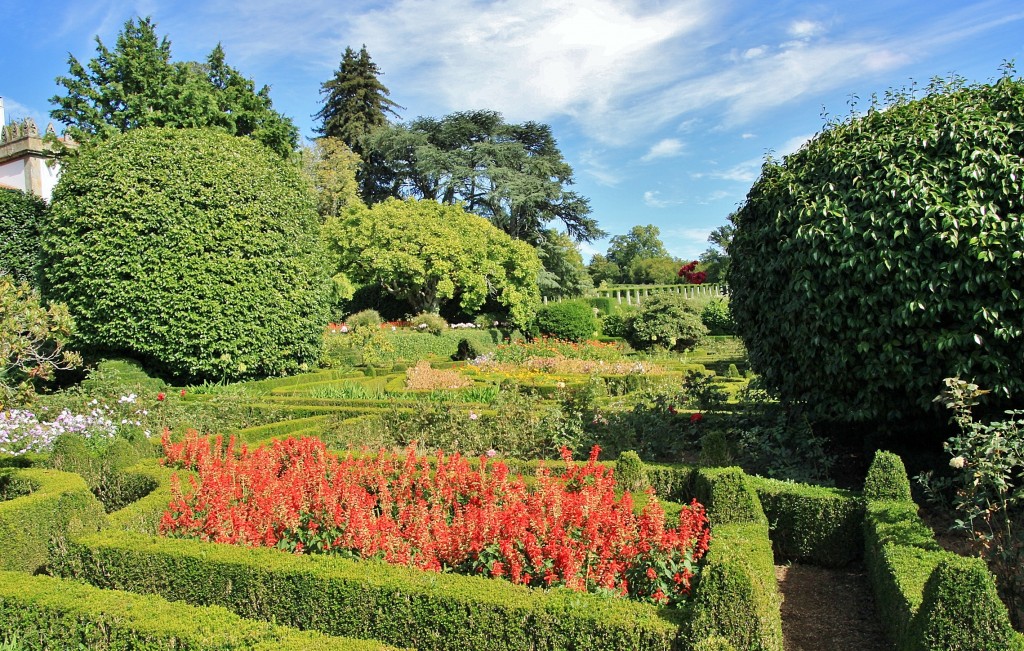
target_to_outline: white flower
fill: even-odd
[[[962,456],[953,457],[949,462],[950,467],[957,469],[961,469],[965,466],[966,462],[965,458]]]
[[[486,455],[488,458],[492,458],[498,455],[497,451],[493,449],[490,449],[486,451]]]
[[[478,419],[479,415],[476,413],[471,411],[469,414],[469,419],[474,421]]]

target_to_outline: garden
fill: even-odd
[[[524,210],[495,202],[486,218],[467,205],[425,197],[361,197],[360,149],[397,134],[375,132],[352,147],[325,137],[309,160],[224,129],[142,126],[95,137],[69,152],[51,203],[0,189],[0,650],[57,649],[632,649],[658,651],[795,651],[793,573],[855,573],[876,633],[870,648],[1024,650],[1024,410],[1022,226],[1024,82],[1008,76],[990,85],[944,84],[831,124],[800,152],[766,165],[732,222],[724,284],[709,285],[699,261],[681,265],[673,282],[627,285],[582,289],[583,263],[567,252],[597,224],[574,212],[563,233],[512,219]],[[458,116],[505,139],[518,128],[545,142],[543,125],[510,125],[484,112]],[[664,268],[643,262],[630,266],[635,279]],[[851,644],[819,636],[803,645]]]

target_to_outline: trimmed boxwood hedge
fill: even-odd
[[[940,549],[931,530],[919,517],[917,505],[910,499],[906,474],[900,457],[887,452],[878,451],[865,483],[866,511],[864,521],[865,563],[881,619],[899,651],[982,650],[1024,651],[1024,637],[1012,630],[1005,606],[997,599],[994,578],[979,559],[966,559]],[[901,497],[905,499],[873,499],[872,496]]]
[[[411,645],[422,651],[437,649],[525,650],[543,648],[672,650],[678,648],[682,614],[677,611],[561,589],[542,591],[484,578],[427,572],[369,561],[353,561],[336,557],[294,555],[271,549],[256,549],[188,540],[168,539],[127,532],[110,531],[81,537],[57,553],[52,566],[58,575],[84,580],[94,585],[153,594],[198,605],[220,605],[246,618],[271,620],[300,628],[353,637],[379,639],[392,644]]]
[[[24,482],[34,487],[31,493],[0,502],[0,570],[15,570],[32,573],[44,568],[49,560],[48,545],[53,543],[62,544],[68,538],[84,532],[95,531],[107,525],[103,507],[79,475],[65,472],[28,468],[4,471],[14,481]]]
[[[378,642],[325,636],[316,632],[304,632],[266,622],[246,620],[220,607],[197,607],[168,601],[159,597],[103,589],[46,576],[32,576],[22,573],[0,571],[0,639],[14,635],[23,649],[87,648],[97,650],[131,649],[141,651],[381,651],[391,648]]]
[[[826,567],[841,567],[860,560],[864,549],[863,531],[864,501],[860,496],[850,491],[787,482],[751,476],[747,481],[756,491],[770,525],[771,537],[777,561],[800,562]]]

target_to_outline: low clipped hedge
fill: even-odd
[[[695,497],[707,507],[712,529],[712,543],[694,593],[688,638],[697,643],[699,648],[730,648],[761,651],[783,651],[781,600],[775,575],[773,554],[767,520],[756,492],[751,488],[743,471],[737,467],[697,469],[693,477]]]
[[[28,468],[4,471],[11,482],[18,482],[33,487],[30,493],[0,502],[0,570],[14,570],[33,573],[47,566],[49,559],[48,544],[63,544],[69,538],[82,533],[99,530],[107,524],[103,507],[79,475],[59,471]]]
[[[394,351],[386,356],[394,361],[404,360],[409,362],[427,358],[442,359],[448,360],[455,356],[459,348],[459,342],[464,339],[470,342],[482,353],[491,352],[502,340],[501,332],[495,329],[458,328],[446,330],[436,336],[427,332],[405,331],[401,330],[385,334]]]
[[[975,650],[980,651],[1024,651],[1024,637],[1012,630],[1005,606],[998,599],[993,577],[980,559],[967,559],[940,549],[932,532],[919,517],[917,506],[910,498],[908,481],[902,461],[894,454],[878,451],[865,483],[866,510],[864,521],[865,562],[881,620],[899,651]]]
[[[15,636],[23,649],[85,648],[98,650],[131,649],[142,651],[234,651],[383,651],[391,647],[373,641],[328,637],[315,632],[303,632],[266,622],[246,620],[220,607],[197,607],[168,601],[159,597],[103,589],[50,577],[0,571],[0,637]]]
[[[850,491],[799,484],[751,476],[748,481],[757,493],[768,520],[776,559],[783,561],[801,562],[826,567],[841,567],[860,560],[863,556],[864,544],[863,534],[864,502],[860,496]]]
[[[670,650],[680,648],[681,612],[560,589],[542,591],[477,577],[432,573],[375,562],[287,554],[275,549],[256,549],[187,540],[168,539],[128,532],[107,531],[78,538],[55,556],[52,568],[61,576],[80,579],[97,586],[123,589],[201,605],[220,605],[243,617],[267,620],[335,635],[377,639],[393,644],[410,645],[421,650],[459,649],[504,650],[549,648]]]

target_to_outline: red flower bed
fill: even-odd
[[[192,434],[178,445],[164,440],[167,462],[198,471],[190,490],[183,490],[175,477],[172,500],[159,526],[165,535],[256,546],[271,546],[297,553],[333,553],[355,558],[382,558],[391,563],[432,570],[487,575],[530,586],[566,586],[573,589],[612,593],[659,604],[677,604],[688,594],[695,562],[706,552],[710,535],[703,507],[695,501],[682,511],[679,527],[666,529],[663,510],[653,496],[638,515],[628,492],[616,498],[613,471],[596,463],[598,447],[585,464],[573,463],[570,451],[562,451],[568,468],[558,476],[541,467],[529,488],[521,476],[511,477],[505,464],[482,457],[476,469],[458,455],[417,458],[411,447],[404,456],[382,452],[371,458],[336,457],[316,438],[276,441],[267,448],[235,450],[233,439],[225,447],[222,439],[201,439]]]

